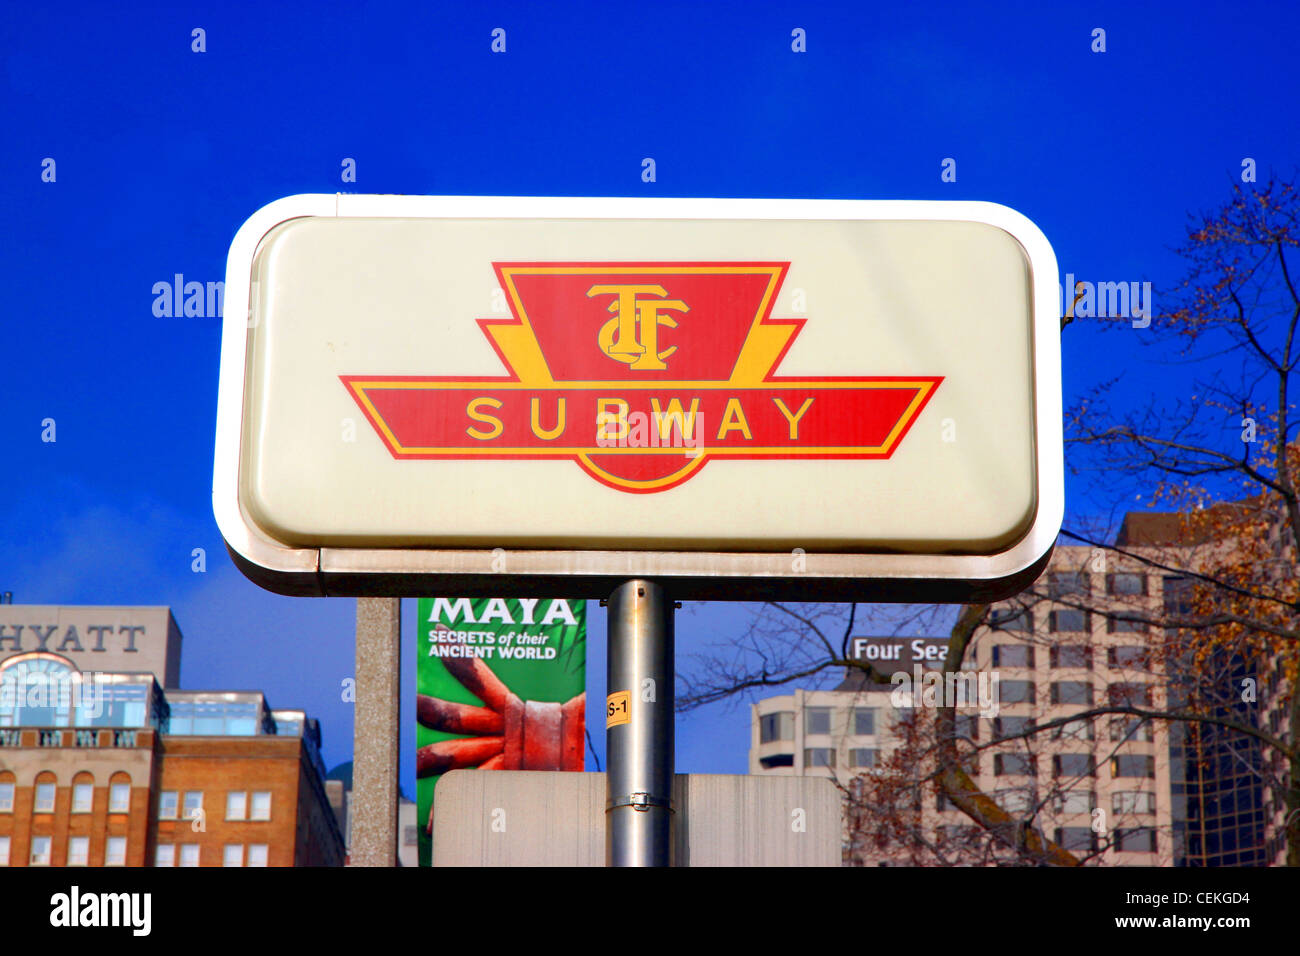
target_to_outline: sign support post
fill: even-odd
[[[636,578],[619,586],[608,599],[607,731],[606,865],[611,866],[670,866],[673,839],[674,719],[674,605],[660,584]]]
[[[350,866],[397,866],[397,826],[400,723],[400,692],[401,600],[394,598],[357,598],[356,653],[354,720],[354,753]]]

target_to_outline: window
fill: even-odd
[[[1036,800],[1033,791],[1025,788],[1014,788],[995,791],[992,796],[996,803],[1005,811],[1010,814],[1028,814],[1036,805]]]
[[[1095,834],[1090,827],[1057,827],[1055,831],[1054,839],[1057,845],[1068,851],[1075,851],[1092,852],[1096,850]]]
[[[15,789],[15,784],[10,781],[5,783],[0,783],[0,812],[13,812]]]
[[[1151,792],[1141,791],[1118,791],[1113,794],[1113,812],[1118,815],[1123,814],[1152,814],[1156,813],[1155,794]]]
[[[40,813],[45,812],[53,812],[55,801],[55,783],[37,783],[35,790],[35,797],[34,812]]]
[[[1081,777],[1094,775],[1094,760],[1092,754],[1057,754],[1052,757],[1053,773],[1054,777]]]
[[[979,718],[974,715],[955,715],[954,731],[957,738],[963,738],[974,741],[979,739]]]
[[[999,682],[999,689],[1000,703],[1006,704],[1025,703],[1035,703],[1035,686],[1032,681],[1020,680],[1004,680]]]
[[[1150,722],[1136,717],[1116,716],[1109,719],[1109,733],[1111,741],[1129,740],[1147,742],[1152,741],[1152,730]]]
[[[1092,790],[1073,790],[1063,791],[1056,795],[1054,802],[1057,814],[1090,814],[1096,802]]]
[[[1087,633],[1090,629],[1089,612],[1078,609],[1059,609],[1051,612],[1049,616],[1049,631],[1056,633]]]
[[[1089,682],[1081,681],[1062,681],[1051,684],[1051,703],[1056,704],[1079,705],[1091,705],[1093,701],[1093,691],[1092,686]]]
[[[810,707],[805,709],[805,734],[830,734],[830,708],[822,707]]]
[[[247,816],[247,791],[232,791],[227,793],[226,814],[226,820],[244,820]]]
[[[1108,698],[1111,705],[1118,707],[1126,706],[1135,707],[1151,704],[1151,694],[1149,685],[1141,683],[1112,683],[1107,688]]]
[[[1139,755],[1121,754],[1111,758],[1111,776],[1115,778],[1133,777],[1148,778],[1154,778],[1154,756],[1148,755]]]
[[[248,856],[247,867],[266,867],[268,856],[268,845],[264,844],[253,844],[248,847]]]
[[[1075,595],[1089,595],[1091,591],[1091,577],[1085,570],[1076,572],[1051,572],[1048,577],[1049,585],[1049,597],[1054,600],[1064,596]]]
[[[174,867],[176,858],[176,846],[173,844],[158,844],[156,848],[155,866],[160,867]]]
[[[1116,840],[1116,848],[1122,852],[1156,852],[1156,835],[1153,829],[1145,827],[1128,829],[1119,829],[1115,830]]]
[[[1193,612],[1193,584],[1190,578],[1167,576],[1163,580],[1163,603],[1165,614],[1173,616],[1187,616]]]
[[[223,852],[223,867],[241,867],[243,864],[243,846],[239,844],[225,844]]]
[[[1033,728],[1034,722],[1033,718],[1027,717],[999,717],[994,719],[994,736],[998,739],[1025,733]]]
[[[1071,668],[1092,669],[1092,657],[1091,648],[1086,645],[1072,644],[1064,644],[1051,646],[1049,657],[1050,668]]]
[[[203,813],[203,791],[186,791],[184,795],[183,807],[184,819],[188,820],[192,820],[201,818]]]
[[[868,768],[876,766],[877,750],[868,748],[854,748],[849,751],[850,763],[850,767],[855,768]]]
[[[31,842],[31,851],[30,864],[49,866],[51,862],[51,836],[33,836]]]
[[[93,805],[93,783],[76,783],[73,788],[72,813],[90,813]]]
[[[1145,596],[1147,592],[1147,579],[1144,574],[1136,573],[1112,573],[1107,576],[1107,593],[1111,595],[1136,596]]]
[[[1019,775],[1032,776],[1036,773],[1034,756],[1027,754],[995,754],[994,759],[994,773],[998,776]]]
[[[160,819],[176,819],[178,810],[178,791],[161,791],[160,793],[158,814]]]
[[[109,813],[124,813],[130,810],[130,785],[126,783],[113,783],[110,788]]]
[[[1109,667],[1119,669],[1129,669],[1146,670],[1148,666],[1148,653],[1147,648],[1139,645],[1109,647],[1107,653]]]
[[[0,836],[0,866],[8,866],[10,861],[10,836]]]
[[[271,819],[271,793],[268,791],[252,792],[250,819],[256,821],[266,821]]]
[[[1126,620],[1113,618],[1107,618],[1107,629],[1108,633],[1146,633],[1147,629],[1147,624],[1143,621]]]
[[[876,712],[875,708],[854,708],[854,734],[859,735],[874,735]]]
[[[1032,668],[1034,664],[1034,655],[1032,646],[1021,644],[1011,644],[1009,645],[998,645],[993,648],[993,666],[998,667],[1027,667]]]
[[[807,748],[804,753],[804,761],[805,767],[826,767],[831,768],[835,767],[835,751],[830,748]]]
[[[793,767],[794,763],[794,755],[789,753],[775,754],[761,757],[759,761],[761,766],[765,769],[771,769],[777,767]]]
[[[126,837],[118,836],[110,836],[106,842],[105,866],[125,865],[126,859]]]
[[[760,716],[760,743],[766,743],[781,740],[792,740],[794,736],[794,714],[790,712],[779,712]]]
[[[67,866],[79,865],[83,866],[88,864],[89,838],[85,836],[74,836],[69,839],[67,855]]]
[[[200,848],[198,844],[183,844],[180,848],[180,867],[198,867],[200,858]]]
[[[1032,632],[1032,614],[1028,608],[1001,608],[993,611],[990,617],[990,627],[996,630],[1028,632]]]
[[[1092,722],[1088,720],[1076,720],[1056,727],[1052,730],[1051,737],[1055,740],[1065,739],[1070,740],[1090,741],[1095,739]]]

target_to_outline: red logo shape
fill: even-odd
[[[786,377],[773,374],[806,320],[771,318],[771,310],[790,263],[732,262],[694,263],[493,263],[513,318],[477,320],[509,373],[500,377],[471,379],[437,376],[340,376],[394,459],[570,459],[607,486],[634,493],[663,492],[691,478],[710,459],[889,458],[942,381],[942,376]]]

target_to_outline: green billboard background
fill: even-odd
[[[456,653],[473,654],[521,701],[566,703],[585,692],[586,634],[586,600],[558,599],[511,599],[423,598],[418,600],[417,635],[417,695],[483,708],[484,704],[445,665],[439,649],[458,648]],[[416,778],[417,821],[420,866],[431,864],[430,812],[440,774]],[[475,735],[450,733],[428,727],[416,720],[416,751],[440,741],[468,739]],[[536,648],[522,657],[518,649]]]

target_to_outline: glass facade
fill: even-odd
[[[1173,843],[1175,865],[1193,867],[1268,865],[1273,851],[1267,844],[1266,773],[1264,747],[1257,739],[1208,723],[1184,723],[1171,726],[1171,794],[1174,812]],[[1214,703],[1208,710],[1211,715],[1258,727],[1258,707],[1235,696]],[[1227,676],[1227,685],[1238,688],[1244,680],[1261,676],[1253,665],[1220,652],[1212,663]],[[1176,705],[1184,700],[1180,692],[1170,694]]]
[[[38,652],[10,658],[0,670],[0,727],[159,728],[166,722],[167,703],[152,674],[97,674],[84,676],[56,655]]]
[[[169,696],[170,716],[167,732],[174,735],[187,736],[255,736],[261,734],[275,733],[275,725],[260,693],[214,692],[173,692]]]

